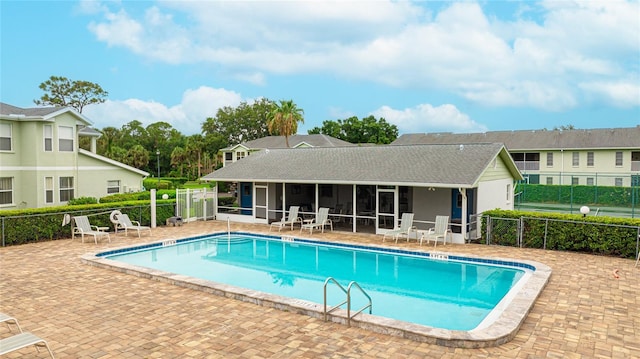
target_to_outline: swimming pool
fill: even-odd
[[[159,242],[146,245],[98,253],[88,260],[95,264],[106,264],[161,280],[169,280],[187,286],[204,286],[206,291],[250,301],[260,304],[303,313],[319,317],[323,309],[323,284],[328,277],[332,277],[345,287],[354,280],[372,297],[373,315],[360,314],[351,322],[358,326],[424,341],[435,341],[445,345],[474,347],[498,344],[511,339],[548,277],[540,283],[540,275],[550,271],[543,264],[527,262],[465,257],[439,252],[416,252],[399,249],[381,248],[287,237],[283,238],[245,233],[222,234]],[[334,305],[345,299],[344,294],[335,286],[329,285],[327,304]],[[366,304],[366,297],[356,292],[353,296],[353,308],[359,308]],[[523,290],[533,283],[540,286],[533,299]],[[330,320],[345,322],[344,310],[330,314]],[[516,324],[510,308],[521,314]],[[506,327],[508,333],[502,333],[495,328]],[[494,337],[487,337],[487,333],[493,333]]]

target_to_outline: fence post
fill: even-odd
[[[491,229],[491,222],[492,217],[491,216],[487,216],[486,229],[486,244],[489,245],[490,245]]]

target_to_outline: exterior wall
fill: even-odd
[[[434,192],[425,187],[413,187],[413,193],[412,200],[413,206],[414,220],[421,221],[435,221],[435,217],[438,215],[444,215],[451,216],[451,189],[447,188],[435,188]],[[431,224],[416,223],[416,227],[419,229],[427,229],[434,226]]]
[[[513,178],[509,171],[504,161],[500,157],[496,157],[490,164],[481,177],[479,181],[491,181],[498,180],[506,178]]]
[[[476,212],[481,213],[485,211],[498,208],[508,210],[513,210],[514,206],[513,179],[511,178],[504,178],[491,181],[480,181],[477,191]]]
[[[120,180],[120,193],[133,192],[141,191],[143,177],[139,174],[135,173],[123,168],[112,165],[84,155],[80,155],[79,158],[78,174],[76,187],[77,191],[76,196],[101,198],[108,195],[107,190],[108,181],[115,180]]]
[[[562,150],[540,151],[539,170],[522,170],[522,174],[535,174],[540,175],[540,184],[547,184],[547,178],[552,178],[552,184],[557,185],[570,185],[572,182],[572,177],[576,177],[579,185],[587,185],[586,178],[593,178],[595,184],[603,186],[615,186],[615,178],[621,178],[623,186],[631,186],[631,176],[640,174],[639,170],[633,170],[632,161],[632,152],[639,152],[640,148],[632,150],[628,149],[598,149],[576,150]],[[616,152],[622,152],[622,166],[615,166]],[[594,156],[594,162],[593,166],[587,166],[587,160],[588,152],[593,152]],[[573,166],[573,152],[579,152],[579,166]],[[547,153],[553,153],[553,165],[547,166]],[[637,163],[634,167],[638,167]]]

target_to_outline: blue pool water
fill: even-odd
[[[458,257],[454,260],[430,259],[426,253],[413,255],[370,248],[352,248],[348,246],[299,240],[292,242],[273,237],[246,234],[229,236],[222,234],[163,246],[159,244],[141,250],[105,252],[99,255],[110,259],[135,265],[189,276],[292,298],[323,304],[323,284],[328,277],[333,277],[345,287],[352,281],[356,281],[372,298],[373,306],[372,314],[428,326],[452,330],[472,330],[482,322],[525,273],[523,269],[510,266],[465,261]],[[328,305],[335,305],[344,300],[344,294],[331,284],[328,288]],[[363,295],[354,291],[352,309],[357,310],[367,303]]]

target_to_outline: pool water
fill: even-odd
[[[323,303],[323,285],[328,277],[333,277],[346,288],[350,281],[356,281],[372,298],[372,314],[437,328],[466,331],[477,328],[525,274],[525,269],[502,265],[446,259],[430,259],[428,255],[395,253],[367,248],[351,248],[301,240],[283,241],[278,238],[264,236],[223,234],[166,246],[156,246],[142,250],[105,253],[106,258],[130,264],[169,272],[316,303]],[[343,302],[345,295],[334,285],[328,285],[328,306]],[[352,310],[357,310],[368,303],[363,294],[353,291]]]

